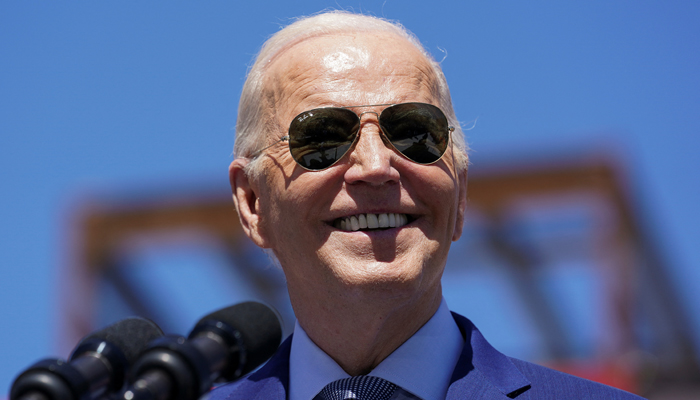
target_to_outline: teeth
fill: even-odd
[[[350,219],[350,226],[353,231],[359,230],[360,228],[359,222],[357,218],[354,216],[353,215]]]
[[[367,220],[365,214],[361,214],[358,216],[359,224],[359,228],[361,229],[365,229],[368,227]]]
[[[337,219],[334,225],[335,227],[344,231],[357,231],[361,229],[372,229],[385,228],[400,227],[406,225],[408,222],[408,218],[406,214],[391,213],[373,214],[370,213],[366,214],[360,214],[348,217]]]
[[[367,220],[368,228],[371,229],[375,229],[379,227],[378,219],[377,214],[367,214]]]

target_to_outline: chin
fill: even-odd
[[[411,296],[420,291],[427,282],[425,272],[419,264],[395,262],[361,262],[345,268],[338,275],[343,283],[349,290],[368,295],[370,294],[383,297],[398,297]],[[412,265],[414,267],[406,267]]]

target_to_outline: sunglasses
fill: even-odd
[[[448,121],[445,115],[438,107],[423,103],[402,103],[400,104],[387,104],[318,108],[303,112],[296,116],[290,124],[288,134],[269,146],[255,153],[256,155],[282,141],[288,141],[291,155],[300,166],[307,170],[318,171],[331,167],[352,149],[359,135],[361,124],[361,118],[364,114],[371,113],[378,115],[378,120],[382,133],[382,140],[388,146],[392,147],[406,158],[418,164],[431,164],[437,162],[446,151],[451,133],[455,128],[448,125]],[[369,111],[358,114],[350,109],[354,108],[388,106],[379,114]]]

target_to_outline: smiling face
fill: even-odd
[[[362,115],[360,132],[354,148],[332,167],[321,171],[305,171],[291,158],[287,142],[279,142],[263,152],[262,173],[249,177],[250,193],[238,197],[237,204],[246,232],[259,245],[273,250],[286,274],[291,299],[297,313],[303,313],[300,306],[324,296],[338,296],[351,300],[401,299],[405,301],[433,301],[441,297],[440,280],[451,241],[460,237],[466,196],[466,171],[457,172],[451,147],[436,164],[422,165],[411,162],[383,143],[376,115],[386,106],[351,109]],[[266,133],[265,144],[270,145],[286,134],[291,120],[301,112],[319,107],[414,102],[430,103],[437,106],[437,83],[426,58],[409,42],[392,34],[371,32],[317,37],[305,40],[282,52],[268,67],[265,84],[269,115],[279,130]],[[241,160],[236,160],[231,167],[232,185],[243,178],[240,174]],[[246,203],[249,211],[241,210],[241,203]]]

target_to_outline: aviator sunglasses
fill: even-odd
[[[288,134],[269,146],[255,153],[256,155],[282,141],[288,141],[291,155],[298,164],[305,169],[313,171],[323,170],[332,166],[348,153],[358,139],[361,123],[361,118],[364,114],[371,113],[377,115],[383,142],[392,147],[409,160],[419,164],[431,164],[437,162],[445,152],[451,135],[455,128],[450,126],[444,113],[437,107],[429,103],[410,103],[367,105],[340,107],[325,107],[302,112],[294,118],[290,125]],[[358,114],[350,109],[357,108],[387,106],[380,114],[372,111],[368,111]]]

